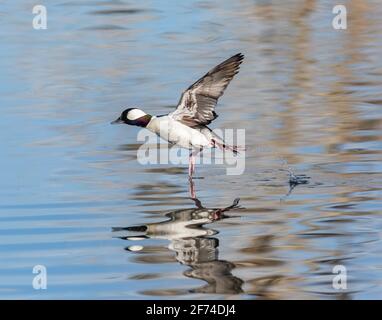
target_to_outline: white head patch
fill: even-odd
[[[139,109],[134,109],[130,111],[129,111],[127,115],[127,119],[131,121],[135,120],[145,115],[146,115],[146,113]]]

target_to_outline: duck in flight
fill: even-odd
[[[238,53],[216,66],[184,91],[175,110],[167,115],[155,116],[150,115],[137,108],[131,108],[124,110],[118,118],[112,124],[124,123],[129,125],[133,125],[146,128],[170,143],[179,147],[188,149],[190,151],[189,160],[189,169],[188,171],[190,180],[195,170],[195,158],[197,154],[205,148],[214,148],[218,147],[222,150],[230,150],[236,155],[241,147],[227,145],[222,138],[217,135],[207,126],[218,117],[215,110],[218,98],[222,96],[226,88],[235,75],[239,72],[239,67],[243,60],[244,54]]]

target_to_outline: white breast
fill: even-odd
[[[210,141],[198,130],[189,127],[167,116],[160,117],[153,117],[150,122],[146,127],[148,129],[157,134],[162,138],[167,141],[180,147],[188,149],[193,148],[201,148],[206,147],[210,145]]]

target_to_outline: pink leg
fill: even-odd
[[[201,151],[197,150],[196,151],[192,151],[189,156],[189,169],[188,174],[189,172],[189,178],[192,178],[192,176],[195,172],[195,156]]]
[[[196,199],[195,186],[193,181],[191,177],[189,177],[189,190],[190,196],[192,199]]]
[[[191,155],[191,176],[194,172],[195,174],[195,156],[193,155]]]
[[[233,146],[228,145],[224,143],[220,143],[212,139],[212,142],[213,146],[217,145],[220,149],[225,151],[226,150],[232,151],[234,154],[238,154],[240,150],[241,151],[246,151],[246,148],[242,146],[233,145]]]
[[[192,156],[190,153],[189,160],[189,167],[188,172],[189,178],[192,178],[193,171]]]

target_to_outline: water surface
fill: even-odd
[[[382,161],[382,80],[382,8],[378,0],[344,1],[349,13],[348,29],[339,31],[331,27],[333,1],[156,1],[75,1],[55,0],[48,3],[48,30],[32,29],[32,7],[29,1],[5,1],[0,9],[2,19],[0,61],[1,140],[0,223],[0,298],[63,299],[216,299],[351,299],[382,298],[381,209]],[[246,167],[243,176],[227,176],[224,165],[198,165],[195,186],[198,201],[190,200],[186,165],[140,165],[136,158],[138,146],[136,128],[110,125],[124,107],[139,106],[153,114],[163,114],[173,109],[182,91],[212,67],[237,52],[243,52],[246,57],[241,69],[219,102],[213,128],[241,128],[246,130]],[[34,265],[45,265],[48,272],[48,290],[33,290]],[[332,285],[335,265],[346,266],[348,279],[347,290],[335,290]],[[288,168],[296,175],[306,175],[308,181],[291,189]],[[240,198],[238,205],[224,210]]]

